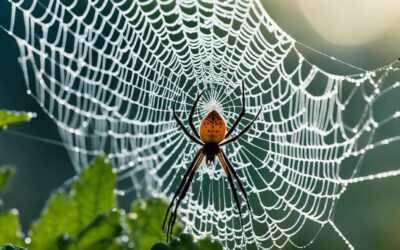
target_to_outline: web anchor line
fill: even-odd
[[[43,137],[33,135],[18,131],[8,129],[2,132],[11,135],[16,136],[27,139],[44,143],[60,147],[67,148],[68,150],[68,144],[55,140]]]
[[[364,73],[369,72],[369,71],[365,69],[358,66],[356,66],[347,62],[334,57],[327,54],[323,52],[305,44],[297,40],[296,39],[295,43],[301,45],[301,46],[317,53],[321,55],[334,61],[336,61],[351,68],[355,69]]]
[[[328,222],[332,227],[334,230],[345,243],[350,250],[354,250],[355,249],[351,243],[349,241],[342,233],[332,221],[333,220],[329,220]]]
[[[400,169],[396,170],[395,170],[378,173],[360,177],[357,177],[349,179],[344,179],[339,182],[344,185],[345,185],[357,183],[362,182],[369,181],[391,177],[399,176],[400,174]]]

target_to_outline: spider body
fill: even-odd
[[[219,143],[225,139],[226,132],[226,124],[224,119],[216,110],[212,110],[206,115],[201,123],[200,128],[200,139],[205,143],[214,143],[218,144]]]
[[[204,144],[203,148],[202,150],[206,157],[206,164],[210,164],[214,161],[215,157],[218,153],[219,149],[219,143],[225,139],[226,132],[226,123],[224,119],[221,114],[219,114],[217,110],[212,110],[205,116],[201,123],[200,128],[200,139]]]
[[[203,92],[198,95],[194,103],[188,119],[193,135],[188,131],[175,112],[175,103],[173,107],[173,115],[183,132],[194,142],[202,146],[202,147],[197,153],[194,159],[186,171],[181,182],[176,191],[166,213],[162,228],[164,230],[168,216],[173,205],[177,199],[174,209],[170,214],[166,234],[168,242],[172,235],[172,230],[176,220],[178,207],[184,198],[188,190],[196,172],[200,166],[205,156],[207,164],[214,162],[216,155],[224,171],[232,191],[236,206],[239,212],[240,220],[243,228],[242,214],[238,196],[232,176],[236,180],[237,184],[244,196],[251,216],[252,216],[251,210],[246,191],[238,175],[227,157],[221,147],[226,144],[234,142],[249,130],[258,117],[262,109],[259,110],[256,116],[243,130],[233,137],[230,136],[242,119],[245,113],[244,83],[242,83],[242,110],[235,122],[228,132],[225,120],[215,109],[209,112],[202,121],[200,127],[200,136],[193,122],[193,117],[196,106]]]

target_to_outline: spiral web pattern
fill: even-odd
[[[297,50],[297,42],[277,26],[259,1],[166,1],[92,0],[88,1],[68,0],[21,1],[2,2],[1,8],[9,8],[11,17],[8,23],[0,24],[18,43],[21,54],[20,61],[26,80],[28,91],[56,123],[77,171],[96,155],[104,152],[115,165],[120,181],[120,195],[133,190],[139,196],[149,193],[171,197],[198,148],[186,138],[173,119],[171,107],[176,99],[178,114],[187,126],[187,116],[198,92],[206,90],[194,118],[196,128],[209,109],[215,108],[221,112],[230,128],[241,110],[241,81],[245,84],[247,114],[236,132],[241,131],[253,118],[258,109],[262,106],[262,113],[251,130],[236,143],[223,147],[245,186],[255,217],[251,220],[243,199],[244,224],[242,229],[230,188],[220,165],[201,166],[180,211],[187,230],[197,235],[211,234],[225,245],[226,249],[268,249],[288,245],[303,247],[312,243],[324,225],[330,225],[347,244],[352,247],[333,222],[335,204],[350,183],[376,179],[400,174],[399,170],[359,177],[358,173],[366,153],[374,148],[399,140],[399,134],[385,139],[375,135],[378,130],[400,119],[400,103],[396,103],[386,114],[377,114],[373,111],[385,95],[399,92],[400,83],[389,77],[397,72],[396,62],[376,70],[349,76],[332,75],[309,63]],[[354,164],[345,165],[348,160]]]

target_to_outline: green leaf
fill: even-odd
[[[116,205],[116,197],[115,193],[116,177],[111,164],[106,162],[104,157],[100,156],[93,161],[87,168],[83,169],[80,175],[79,180],[72,185],[72,198],[77,207],[79,227],[82,228],[92,221],[94,217],[98,215],[98,214],[110,212]]]
[[[28,122],[34,115],[30,113],[25,113],[13,112],[4,110],[0,110],[0,131],[4,130],[10,125],[12,125],[24,122]]]
[[[77,221],[78,214],[75,206],[68,195],[63,190],[59,190],[54,193],[48,202],[46,207],[42,213],[41,218],[33,224],[30,234],[32,242],[29,248],[32,249],[63,249],[63,245],[67,244],[64,238],[68,238],[68,235],[76,235],[78,230],[78,219]]]
[[[77,243],[75,249],[85,250],[96,249],[102,249],[106,250],[117,249],[122,249],[124,244],[120,238],[123,232],[122,222],[123,212],[115,210],[107,214],[103,214],[98,216],[84,229],[80,233],[77,239]]]
[[[15,172],[15,169],[11,167],[0,167],[0,190],[4,188],[11,177],[14,176]]]
[[[19,224],[18,211],[14,209],[6,212],[0,212],[0,246],[2,246],[10,243],[15,244],[22,244],[22,239],[21,241],[22,236]]]
[[[223,250],[223,246],[218,242],[213,240],[209,237],[195,241],[194,240],[193,236],[189,234],[180,234],[179,238],[173,238],[169,245],[162,243],[158,243],[154,244],[151,250]]]
[[[1,248],[0,249],[1,250],[27,250],[24,248],[18,247],[11,244],[7,244],[5,247]]]
[[[83,236],[90,232],[96,232],[91,223],[99,214],[111,212],[116,205],[116,196],[114,190],[116,182],[116,176],[112,169],[111,164],[106,163],[104,157],[98,157],[87,167],[82,170],[78,180],[73,183],[70,194],[61,189],[53,194],[44,210],[40,219],[33,224],[30,234],[32,242],[29,248],[33,250],[60,249],[70,249],[75,246],[78,241],[84,239]],[[102,227],[99,227],[100,233],[104,234]]]
[[[128,215],[127,223],[129,227],[130,231],[130,240],[134,243],[135,249],[142,250],[146,250],[150,249],[153,244],[158,241],[164,241],[166,237],[161,228],[168,205],[162,199],[158,198],[152,198],[145,202],[143,201],[134,202],[132,205],[131,211]],[[178,218],[178,220],[174,228],[173,235],[179,235],[180,232],[182,232],[182,226]]]

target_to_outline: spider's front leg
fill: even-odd
[[[229,130],[225,136],[227,138],[229,137],[236,128],[241,120],[245,114],[246,113],[245,104],[245,98],[244,91],[245,93],[244,85],[244,81],[242,81],[242,110],[233,125]]]
[[[204,143],[202,142],[197,138],[190,134],[188,130],[187,130],[182,122],[176,113],[175,105],[176,107],[176,100],[173,106],[173,115],[175,119],[185,134],[194,142],[200,145],[204,145]]]
[[[193,132],[197,138],[198,139],[200,139],[200,137],[193,123],[193,116],[197,105],[199,100],[203,94],[205,92],[203,91],[198,94],[196,99],[193,105],[190,113],[189,116],[188,121],[189,119],[189,124]]]
[[[261,107],[255,117],[240,133],[233,137],[220,143],[219,146],[223,146],[223,145],[231,143],[237,140],[238,139],[249,130],[254,123],[256,121],[260,114],[262,110],[262,107]]]

